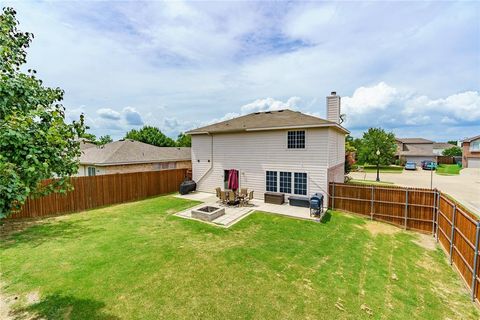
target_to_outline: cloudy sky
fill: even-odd
[[[35,68],[47,85],[61,87],[66,91],[64,104],[71,120],[84,113],[93,133],[98,135],[109,134],[117,139],[122,138],[127,130],[147,124],[157,126],[170,136],[213,121],[259,110],[290,108],[325,117],[325,96],[334,90],[342,96],[342,111],[348,115],[346,125],[356,137],[369,127],[380,126],[402,137],[423,137],[441,141],[480,134],[480,6],[478,2],[321,2],[93,2],[19,1],[5,3],[17,9],[22,31],[34,32],[35,38],[29,50],[28,67]]]

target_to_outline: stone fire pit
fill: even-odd
[[[198,219],[204,221],[208,221],[210,222],[221,216],[225,214],[225,209],[212,206],[205,206],[200,208],[191,210],[191,214],[192,218]]]

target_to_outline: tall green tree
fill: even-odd
[[[395,137],[394,133],[388,133],[380,128],[371,128],[363,134],[362,141],[359,151],[359,160],[364,163],[375,164],[377,167],[377,181],[379,181],[379,166],[391,164],[397,148]]]
[[[161,147],[172,147],[176,146],[176,142],[161,132],[159,128],[151,126],[145,126],[139,130],[133,129],[126,134],[125,138],[134,140]]]
[[[43,86],[42,81],[36,77],[36,70],[30,70],[26,73],[20,71],[21,66],[26,64],[27,51],[34,34],[19,31],[15,11],[11,8],[4,8],[0,15],[0,219],[20,208],[28,196],[35,196],[44,195],[55,191],[64,192],[70,188],[68,177],[78,172],[78,158],[80,154],[80,146],[76,138],[84,132],[83,115],[79,122],[65,123],[65,111],[61,103],[64,93],[60,88],[50,88]],[[42,183],[43,179],[56,178],[49,184]]]
[[[105,136],[100,136],[96,142],[97,145],[105,145],[105,144],[113,142],[113,140],[110,135],[103,135]]]
[[[177,138],[176,143],[177,146],[180,147],[191,147],[191,136],[189,135],[183,134],[185,133],[180,133]]]
[[[460,147],[456,146],[451,146],[453,147],[443,150],[442,155],[447,156],[462,156],[462,149]]]

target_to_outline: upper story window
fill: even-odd
[[[480,151],[480,140],[476,140],[478,141],[473,141],[470,145],[470,150],[473,151]]]
[[[297,131],[288,131],[287,136],[287,148],[290,149],[304,149],[305,147],[305,131],[303,130],[299,130]]]

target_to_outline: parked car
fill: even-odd
[[[434,162],[432,161],[422,161],[422,169],[425,170],[435,170],[437,166],[438,165]]]
[[[416,170],[416,163],[414,162],[407,162],[405,165],[404,169],[407,170]]]

